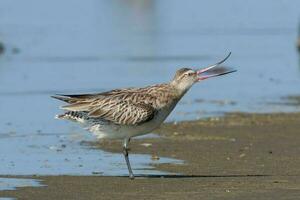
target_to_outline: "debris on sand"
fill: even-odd
[[[149,147],[153,145],[150,143],[143,143],[139,145],[142,145],[140,146]]]
[[[156,155],[152,155],[151,160],[159,160],[160,158]]]
[[[246,156],[246,155],[247,154],[243,153],[239,155],[239,158],[242,158]]]

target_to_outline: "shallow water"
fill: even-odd
[[[0,178],[0,191],[5,190],[14,190],[18,187],[42,187],[43,185],[39,183],[39,180],[31,179],[12,178],[11,178]],[[3,200],[7,198],[1,198],[0,196],[0,200]],[[8,198],[6,199],[10,199],[12,198]]]
[[[4,52],[0,56],[0,131],[1,145],[0,174],[92,174],[93,170],[106,174],[115,175],[127,173],[123,158],[118,154],[113,154],[87,148],[80,145],[80,141],[85,140],[86,134],[81,128],[71,123],[55,120],[54,115],[58,113],[59,102],[49,98],[52,94],[63,93],[98,92],[120,87],[142,86],[167,81],[171,79],[177,68],[184,66],[200,67],[219,61],[231,50],[232,55],[225,65],[238,69],[237,73],[196,84],[179,104],[168,120],[185,120],[221,114],[225,112],[243,111],[248,112],[288,112],[299,111],[299,107],[281,103],[281,97],[299,94],[300,74],[299,59],[295,44],[299,25],[300,1],[274,1],[270,0],[260,1],[193,1],[185,2],[178,0],[150,1],[146,0],[128,0],[104,1],[98,0],[76,1],[1,0],[0,5],[0,43],[4,44]],[[132,155],[132,164],[138,168],[149,168],[150,156]],[[160,162],[173,162],[173,160],[161,159]],[[65,144],[66,148],[60,149],[60,144]],[[73,136],[79,137],[74,141]],[[100,161],[105,158],[105,162]]]
[[[97,149],[89,148],[91,146],[83,145],[82,141],[86,141],[86,144],[94,138],[85,136],[80,133],[60,134],[52,134],[38,133],[36,134],[10,134],[4,135],[3,133],[0,142],[0,174],[5,175],[90,175],[104,175],[111,176],[128,175],[127,167],[123,155],[121,154],[105,152]],[[169,163],[182,164],[182,161],[168,158],[160,157],[160,160],[152,160],[150,155],[131,154],[130,157],[133,169],[136,174],[169,174],[166,172],[162,172],[155,170],[151,164]],[[122,148],[120,145],[120,151]]]

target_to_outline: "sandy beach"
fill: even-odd
[[[161,137],[135,140],[131,143],[131,154],[140,153],[151,154],[154,160],[164,156],[184,160],[182,165],[163,164],[154,166],[160,170],[176,173],[176,175],[158,176],[139,176],[133,181],[125,177],[81,176],[34,176],[21,178],[31,178],[40,180],[45,187],[26,187],[11,191],[1,191],[0,196],[22,199],[201,199],[299,199],[300,193],[300,162],[299,157],[300,147],[300,113],[254,114],[233,113],[222,117],[216,117],[195,121],[180,122],[176,124],[172,123],[165,124],[156,132]],[[120,141],[106,141],[89,144],[107,151],[120,152]]]

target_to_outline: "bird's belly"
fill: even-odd
[[[132,126],[128,125],[119,125],[111,123],[103,123],[95,124],[92,126],[88,127],[88,130],[98,137],[99,139],[101,138],[116,139],[120,139],[142,135],[149,133],[158,127],[167,117],[173,109],[174,107],[172,108],[163,110],[157,113],[153,119],[147,122],[143,123],[139,125]]]

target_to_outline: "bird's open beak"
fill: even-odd
[[[220,76],[235,72],[238,70],[233,70],[227,71],[220,73],[207,75],[201,76],[200,75],[218,66],[224,62],[230,57],[231,53],[231,52],[226,56],[227,57],[217,63],[209,66],[203,69],[198,70],[197,73],[198,77],[198,81],[204,80],[212,77]]]

